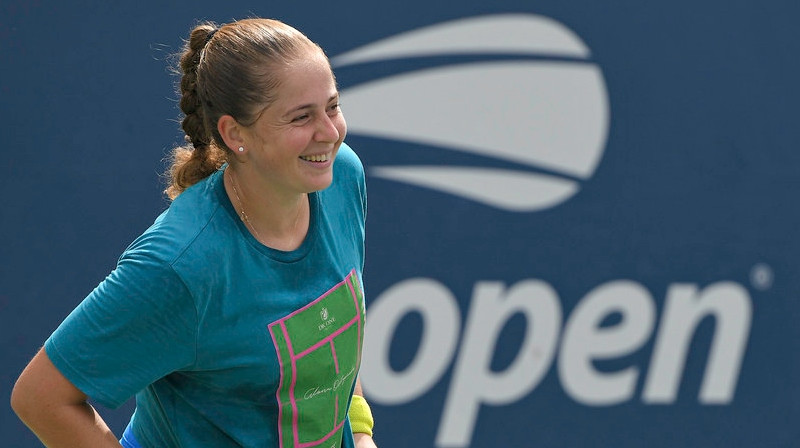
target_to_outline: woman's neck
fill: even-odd
[[[265,186],[260,186],[254,182],[242,182],[239,173],[229,166],[225,171],[225,187],[232,204],[240,218],[253,236],[263,244],[274,249],[285,251],[295,250],[301,245],[308,231],[310,219],[310,207],[307,194],[295,194],[279,195],[276,191]]]

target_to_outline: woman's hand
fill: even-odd
[[[354,433],[355,447],[358,448],[377,448],[377,447],[371,436],[367,434],[361,433]]]

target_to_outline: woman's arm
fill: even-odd
[[[11,406],[20,418],[37,436],[49,448],[72,447],[112,447],[117,448],[121,446],[117,439],[96,411],[87,401],[88,397],[63,376],[50,360],[42,348],[24,370],[15,384],[11,397]]]
[[[354,439],[356,448],[377,448],[377,447],[371,436],[371,435],[363,433],[354,433]],[[360,378],[357,378],[355,387],[354,391],[354,395],[358,395],[363,397],[363,393],[360,382]]]

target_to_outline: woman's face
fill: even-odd
[[[274,102],[264,110],[256,122],[246,132],[247,149],[251,160],[266,182],[279,194],[292,194],[307,193],[324,189],[332,183],[332,165],[338,149],[346,134],[346,123],[339,106],[339,94],[327,59],[318,51],[313,51],[308,57],[297,59],[281,69],[280,82]]]

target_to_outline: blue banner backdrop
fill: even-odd
[[[571,446],[623,447],[794,446],[800,439],[799,328],[800,254],[798,84],[800,63],[799,2],[774,0],[639,2],[617,1],[371,2],[132,2],[4,0],[0,7],[0,120],[6,155],[0,167],[4,203],[1,224],[0,315],[3,344],[0,378],[6,403],[17,375],[58,323],[114,266],[117,256],[167,205],[160,176],[168,150],[181,139],[171,63],[190,27],[200,18],[222,22],[250,16],[277,17],[299,28],[327,49],[340,84],[350,143],[366,163],[369,193],[366,286],[369,322],[362,379],[376,418],[376,438],[382,448],[418,447]],[[7,405],[0,419],[4,447],[38,446]],[[121,409],[100,411],[119,434],[133,409],[130,402]]]

